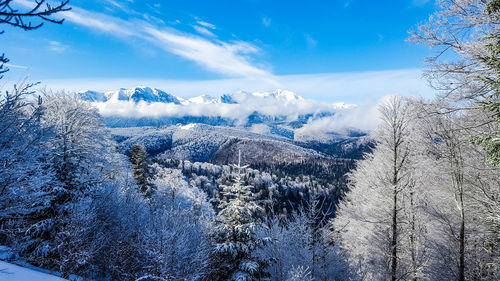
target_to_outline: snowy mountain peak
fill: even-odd
[[[276,98],[281,99],[283,99],[287,101],[292,101],[292,100],[296,101],[299,100],[303,100],[305,99],[301,96],[299,96],[293,92],[281,89],[279,89],[275,91],[274,90],[273,94]]]
[[[77,95],[84,100],[86,100],[92,102],[105,102],[107,101],[107,97],[102,93],[94,91],[87,90],[87,91],[78,92]]]
[[[123,88],[117,91],[110,91],[105,93],[107,100],[111,100],[132,101],[136,103],[143,101],[148,103],[157,102],[181,104],[178,98],[159,89],[142,86],[127,89]]]
[[[256,92],[250,93],[242,91],[238,91],[222,95],[218,99],[207,95],[203,95],[186,99],[175,96],[158,89],[145,86],[138,86],[131,88],[124,88],[114,91],[110,91],[103,93],[89,90],[78,93],[82,99],[92,102],[123,101],[132,101],[135,103],[141,102],[152,103],[158,102],[188,105],[189,104],[238,104],[267,102],[283,102],[287,103],[304,101],[304,98],[290,91],[279,89],[272,92]]]
[[[202,95],[200,96],[199,96],[187,99],[187,103],[198,104],[209,104],[220,103],[218,99],[214,99],[213,97],[206,95]]]

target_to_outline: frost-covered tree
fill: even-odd
[[[257,213],[262,211],[262,209],[255,200],[255,196],[252,192],[252,187],[243,184],[242,171],[248,166],[241,166],[241,152],[239,152],[238,165],[231,165],[234,169],[235,177],[233,185],[222,185],[224,199],[219,202],[218,206],[219,210],[218,217],[215,227],[213,237],[215,244],[215,253],[214,260],[215,264],[219,263],[218,270],[211,275],[214,280],[259,280],[266,276],[265,270],[266,262],[255,255],[255,250],[265,244],[266,238],[258,237],[256,232],[262,225],[257,217]]]
[[[439,2],[438,10],[424,23],[418,26],[412,33],[411,40],[428,45],[438,52],[428,59],[429,67],[425,74],[438,93],[436,99],[425,110],[426,122],[432,128],[429,135],[437,139],[429,142],[439,148],[436,153],[442,163],[434,172],[440,172],[443,180],[436,181],[446,186],[453,198],[449,212],[439,215],[439,219],[446,219],[446,224],[455,226],[448,228],[450,241],[461,242],[453,249],[444,247],[442,253],[448,253],[448,258],[442,258],[444,268],[448,268],[452,277],[462,281],[471,278],[492,278],[492,272],[479,265],[484,263],[488,255],[471,257],[470,254],[484,251],[469,252],[472,240],[497,241],[489,242],[492,246],[476,246],[485,249],[498,248],[498,239],[484,239],[483,234],[499,232],[500,226],[500,219],[497,181],[491,179],[499,176],[498,168],[500,143],[499,100],[500,49],[499,45],[500,23],[500,2],[496,0],[444,0]],[[489,262],[489,268],[499,268],[498,260]],[[470,143],[478,145],[485,151],[481,155]],[[443,189],[437,194],[446,194]],[[490,163],[497,166],[493,168]]]
[[[264,260],[269,260],[269,266],[267,270],[270,274],[270,280],[289,280],[286,278],[298,278],[301,276],[310,278],[305,280],[350,280],[355,275],[351,275],[348,265],[339,249],[335,244],[335,239],[330,230],[321,209],[322,202],[318,200],[312,200],[309,204],[288,216],[273,216],[266,221],[267,228],[263,228],[258,232],[259,236],[268,238],[269,242],[263,247],[257,250],[257,255],[261,256]]]
[[[75,253],[84,249],[72,240],[78,236],[69,229],[85,231],[79,227],[75,228],[74,224],[89,225],[93,215],[88,208],[90,203],[108,186],[111,166],[110,155],[114,154],[113,147],[106,129],[97,111],[86,102],[73,95],[47,93],[45,97],[44,106],[45,110],[41,120],[43,126],[50,129],[52,134],[43,145],[45,152],[42,156],[45,169],[53,173],[53,177],[35,192],[30,193],[32,201],[37,207],[37,211],[32,214],[27,222],[29,225],[25,236],[19,242],[20,252],[31,262],[53,268],[58,265],[58,270],[68,271],[63,261],[64,257],[68,252]],[[88,262],[81,259],[81,263]]]
[[[438,99],[445,102],[447,112],[455,112],[460,109],[468,110],[480,108],[487,112],[488,118],[469,125],[480,133],[473,137],[474,142],[482,146],[487,153],[488,160],[496,165],[500,164],[500,117],[499,113],[500,103],[499,97],[500,79],[500,2],[496,0],[440,0],[438,10],[424,23],[412,30],[410,40],[428,45],[437,52],[428,59],[429,66],[426,75],[432,86],[438,90]]]
[[[22,84],[0,96],[0,200],[0,243],[9,245],[14,242],[15,238],[21,235],[25,229],[27,219],[39,209],[40,199],[44,194],[41,189],[51,178],[52,174],[50,170],[45,169],[42,160],[43,149],[42,145],[50,132],[41,125],[40,119],[44,111],[41,101],[34,98],[34,93],[31,89],[34,84]],[[32,202],[33,198],[39,203]]]
[[[153,276],[169,280],[201,280],[207,272],[208,260],[210,251],[209,236],[209,231],[213,214],[212,206],[208,203],[206,195],[198,187],[189,185],[179,170],[160,167],[157,163],[152,168],[154,172],[153,183],[157,188],[151,195],[151,201],[145,210],[145,217],[139,239],[140,246],[144,253],[146,262],[143,269],[143,276]]]
[[[315,280],[312,276],[310,269],[308,267],[298,266],[297,266],[292,268],[293,269],[289,271],[288,277],[285,281],[313,281]]]
[[[428,269],[429,275],[435,278],[439,276],[460,280],[472,280],[476,279],[491,280],[498,278],[498,240],[490,235],[496,236],[499,228],[490,221],[499,215],[499,171],[493,166],[489,166],[484,162],[485,157],[484,152],[478,150],[470,142],[468,136],[467,123],[477,121],[467,114],[439,114],[442,105],[425,104],[420,122],[423,127],[423,134],[428,137],[427,148],[432,167],[427,174],[428,185],[432,187],[432,194],[425,209],[431,219],[435,222],[434,227],[430,228],[432,248]]]
[[[416,149],[414,139],[411,134],[413,117],[409,102],[398,96],[394,96],[380,108],[382,123],[377,133],[377,144],[372,154],[366,155],[365,159],[358,162],[356,169],[349,174],[350,190],[338,207],[334,224],[334,229],[339,232],[340,242],[341,247],[347,252],[352,267],[356,268],[361,277],[370,279],[387,280],[415,279],[420,275],[421,267],[425,262],[423,252],[418,250],[421,244],[418,234],[423,221],[417,220],[415,204],[419,204],[415,195],[415,189],[419,179],[415,173],[418,161],[415,156]]]

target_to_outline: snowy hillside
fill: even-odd
[[[354,136],[350,135],[336,135],[327,141],[317,142],[298,142],[293,139],[265,129],[252,127],[232,127],[190,123],[186,125],[180,125],[153,127],[111,128],[115,140],[119,143],[120,152],[127,154],[131,147],[136,144],[144,145],[149,155],[165,159],[174,159],[217,163],[222,164],[236,162],[235,156],[238,150],[246,151],[242,158],[245,163],[270,163],[288,161],[294,162],[303,159],[349,158],[353,155],[358,156],[370,149],[371,141],[363,135]]]
[[[0,261],[0,280],[5,281],[63,281],[67,280],[48,273],[48,271],[40,269],[34,267],[30,268],[23,267],[2,261]]]

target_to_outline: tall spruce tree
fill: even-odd
[[[149,169],[147,161],[147,153],[143,145],[136,144],[131,147],[129,154],[129,158],[134,167],[133,175],[136,180],[141,192],[144,196],[148,196],[151,192],[151,188],[148,182],[149,174]]]
[[[218,259],[222,263],[219,268],[219,271],[214,274],[218,280],[260,280],[267,275],[264,270],[267,263],[254,255],[254,251],[265,243],[266,238],[259,238],[256,233],[257,229],[262,226],[255,214],[263,210],[256,202],[250,186],[244,185],[242,177],[243,169],[249,166],[241,166],[241,151],[239,151],[238,160],[238,165],[232,165],[236,174],[233,185],[222,185],[224,199],[219,202],[218,207],[220,210],[218,216],[218,223],[214,231],[215,249]]]

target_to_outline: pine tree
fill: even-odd
[[[249,166],[241,166],[241,152],[239,152],[238,165],[232,165],[236,173],[233,185],[220,185],[223,189],[222,193],[225,198],[218,205],[219,210],[218,219],[218,224],[214,232],[215,250],[219,260],[223,261],[223,265],[220,266],[219,272],[215,273],[217,280],[260,280],[267,275],[264,271],[266,262],[255,257],[254,251],[265,244],[266,238],[259,238],[256,234],[257,229],[263,226],[256,217],[257,213],[264,210],[255,202],[255,196],[251,190],[251,186],[243,185],[242,170]]]
[[[129,158],[134,167],[134,171],[133,174],[135,179],[137,180],[137,184],[139,185],[141,193],[145,196],[149,196],[151,192],[151,188],[148,180],[149,174],[149,170],[147,160],[147,153],[143,145],[136,144],[131,147],[129,154]]]

